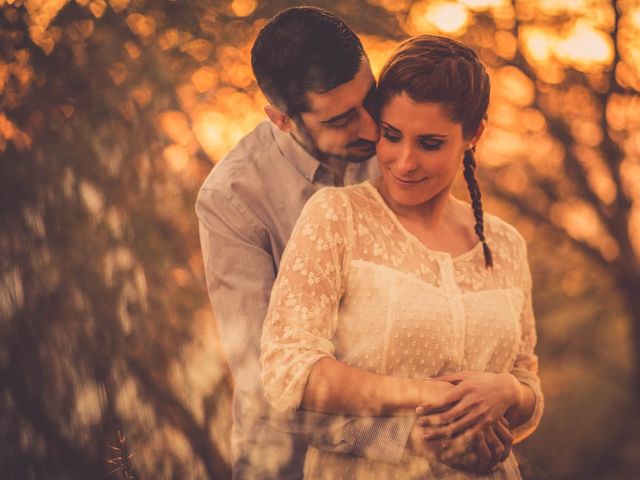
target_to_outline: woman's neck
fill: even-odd
[[[436,231],[441,228],[455,215],[457,202],[451,193],[451,187],[444,190],[426,202],[422,204],[412,206],[402,205],[395,202],[389,193],[387,187],[380,177],[374,184],[389,207],[400,219],[404,219],[410,221],[418,221],[431,230]]]

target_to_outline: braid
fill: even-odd
[[[492,253],[487,244],[484,233],[483,211],[482,206],[480,189],[474,173],[476,167],[476,163],[474,155],[475,146],[464,151],[464,177],[471,197],[473,212],[476,222],[475,227],[475,231],[477,235],[482,243],[486,267],[489,268],[493,267]]]

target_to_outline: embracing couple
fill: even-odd
[[[484,132],[490,93],[489,76],[475,53],[457,41],[423,34],[401,43],[383,68],[377,86],[361,42],[343,21],[323,9],[299,7],[282,11],[260,30],[252,50],[252,66],[258,83],[270,103],[265,108],[267,117],[212,169],[199,194],[196,206],[209,295],[235,384],[231,446],[234,479],[355,478],[401,479],[462,478],[518,479],[521,474],[510,446],[533,433],[544,409],[535,348],[536,334],[531,302],[531,283],[525,241],[511,225],[483,211],[476,175],[475,147]],[[471,203],[454,198],[450,187],[461,170],[468,187]]]

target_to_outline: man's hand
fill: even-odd
[[[507,458],[511,451],[513,439],[508,429],[508,422],[503,418],[494,424],[487,427],[478,433],[471,435],[468,431],[454,438],[443,440],[429,440],[423,438],[424,428],[419,421],[420,416],[413,426],[408,443],[408,449],[410,454],[424,457],[432,461],[439,461],[454,468],[478,474],[488,473],[492,471]]]
[[[467,432],[446,442],[446,446],[438,457],[438,460],[452,467],[478,474],[485,474],[493,471],[510,455],[513,439],[508,427],[507,420],[502,417],[498,422],[486,427],[474,436]]]

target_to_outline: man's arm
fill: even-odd
[[[270,294],[276,276],[274,261],[269,249],[269,239],[265,230],[242,204],[213,190],[201,190],[196,207],[208,290],[229,365],[238,389],[256,396],[256,406],[266,410],[264,417],[277,428],[293,435],[301,435],[306,442],[321,450],[342,452],[393,463],[401,459],[415,417],[354,417],[298,411],[294,419],[289,416],[276,414],[264,400],[260,375],[260,340],[263,321],[266,315]]]

